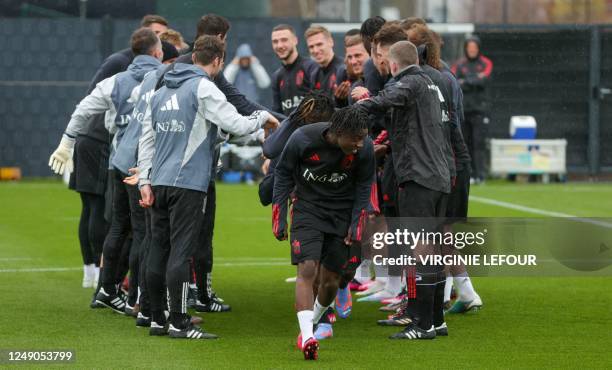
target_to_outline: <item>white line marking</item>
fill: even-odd
[[[5,273],[26,272],[56,272],[75,271],[79,271],[83,269],[83,267],[48,267],[44,268],[32,268],[10,269],[0,269],[0,273]]]
[[[594,219],[584,218],[569,214],[558,212],[544,210],[520,205],[488,198],[470,195],[469,200],[477,202],[520,211],[535,214],[552,217],[565,218],[571,218],[573,221],[591,224],[607,228],[612,228],[612,224]]]
[[[31,260],[34,258],[24,257],[0,257],[0,261],[22,261]]]

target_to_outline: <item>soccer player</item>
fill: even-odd
[[[305,37],[310,55],[318,65],[318,67],[312,77],[313,89],[320,90],[326,93],[331,97],[335,99],[337,105],[342,107],[347,105],[347,100],[350,86],[350,82],[346,80],[342,81],[342,76],[346,76],[345,67],[343,59],[335,55],[333,50],[334,42],[330,32],[324,26],[312,26],[305,31]]]
[[[451,144],[454,155],[454,162],[456,166],[456,175],[453,180],[453,186],[448,201],[446,216],[449,220],[448,228],[454,222],[465,220],[467,216],[470,184],[471,158],[461,130],[461,122],[463,118],[463,96],[460,85],[451,71],[440,58],[440,47],[439,36],[425,25],[415,24],[407,32],[411,41],[418,45],[428,45],[420,54],[426,63],[440,70],[443,79],[441,83],[447,86],[441,89],[442,93],[447,92],[445,98],[448,102]],[[473,287],[464,265],[459,266],[450,266],[447,276],[446,285],[444,293],[444,306],[448,308],[448,313],[463,313],[468,311],[480,309],[482,305],[482,300]],[[453,282],[459,295],[457,300],[450,308],[450,299]],[[443,248],[444,253],[458,253],[453,249]]]
[[[391,144],[394,170],[399,185],[397,205],[400,217],[419,218],[419,222],[435,223],[437,217],[444,217],[446,210],[446,196],[450,191],[450,176],[445,150],[446,144],[442,119],[438,89],[418,65],[418,55],[416,47],[408,41],[401,41],[391,45],[378,44],[378,50],[384,54],[388,54],[389,68],[396,83],[388,86],[377,96],[361,101],[357,106],[369,112],[385,113],[390,111],[392,119],[386,123]],[[403,331],[390,338],[396,339],[434,339],[436,334],[433,324],[433,308],[437,284],[445,281],[444,274],[439,267],[418,264],[415,277],[407,283],[416,285],[416,301],[414,307],[415,316],[419,319],[409,323]],[[422,255],[439,253],[439,246],[425,245],[418,245],[413,253]],[[436,226],[424,225],[427,231]],[[412,132],[408,135],[406,128]]]
[[[140,182],[143,207],[152,207],[152,239],[148,259],[147,279],[151,308],[150,334],[190,339],[212,339],[216,337],[191,323],[187,310],[187,296],[190,279],[190,258],[194,255],[199,233],[203,226],[206,195],[212,173],[215,142],[219,129],[241,136],[263,128],[272,130],[279,122],[266,111],[257,111],[247,117],[239,114],[211,80],[223,70],[224,45],[220,38],[213,36],[203,36],[196,40],[192,55],[193,65],[178,63],[164,75],[164,86],[153,95],[143,118],[143,134],[140,141],[139,152]],[[168,289],[170,314],[168,328],[164,312],[165,281]]]
[[[294,191],[291,226],[291,248],[292,264],[297,265],[296,298],[296,308],[300,331],[298,345],[308,361],[318,357],[318,341],[314,338],[313,327],[332,304],[337,292],[340,275],[347,264],[350,251],[348,245],[361,239],[366,215],[373,210],[370,203],[371,191],[375,184],[375,163],[372,143],[368,136],[368,125],[367,116],[351,106],[334,112],[330,123],[324,122],[308,125],[300,128],[292,134],[282,153],[275,171],[273,206],[273,233],[278,240],[285,240],[287,236],[287,205],[290,194]],[[319,287],[314,287],[315,277],[319,269]],[[316,298],[312,290],[317,289]]]
[[[281,123],[280,127],[265,140],[262,147],[264,156],[267,158],[267,170],[264,178],[259,186],[259,194],[262,205],[266,206],[272,203],[274,180],[274,172],[279,158],[287,142],[292,134],[299,128],[312,123],[323,122],[328,122],[334,112],[334,105],[332,100],[325,94],[313,91],[307,94],[298,106],[296,110],[290,114],[288,118]]]
[[[355,87],[364,86],[364,66],[370,59],[369,54],[365,48],[363,41],[360,34],[348,37],[345,40],[345,55],[347,70],[351,72],[348,75],[348,79],[351,85],[350,88],[351,92]],[[349,93],[348,100],[349,104],[353,104],[355,100]]]
[[[141,28],[132,33],[131,46],[135,59],[125,72],[121,72],[100,82],[92,92],[79,103],[69,122],[59,147],[50,157],[50,166],[62,172],[77,135],[85,132],[92,116],[107,112],[105,125],[108,131],[115,134],[112,145],[110,158],[112,162],[115,149],[122,138],[134,106],[131,98],[133,91],[142,81],[146,73],[161,65],[163,54],[161,42],[154,32],[147,28]],[[129,312],[135,303],[137,279],[132,279],[134,283],[130,293],[131,304],[127,305],[117,293],[117,270],[120,254],[131,227],[134,247],[130,261],[130,268],[135,278],[138,274],[138,262],[137,256],[145,231],[143,210],[139,205],[139,194],[137,189],[123,184],[123,179],[129,175],[120,171],[115,171],[112,184],[114,192],[112,210],[112,222],[104,243],[103,251],[104,265],[101,271],[101,286],[95,301],[120,313]]]
[[[306,94],[312,89],[313,85],[311,79],[317,68],[317,64],[310,59],[300,56],[297,50],[298,40],[294,28],[287,24],[279,24],[273,28],[271,35],[272,47],[274,52],[281,62],[282,66],[274,72],[272,80],[272,89],[273,95],[272,110],[276,112],[281,112],[287,116],[296,109]]]

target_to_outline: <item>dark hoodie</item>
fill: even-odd
[[[493,68],[493,64],[491,60],[481,54],[480,49],[480,39],[473,35],[464,42],[464,50],[465,56],[455,63],[452,67],[452,71],[455,75],[462,88],[464,97],[464,111],[467,113],[486,113],[488,109],[488,104],[486,92],[486,86],[490,78]],[[469,42],[474,42],[478,44],[479,52],[475,58],[468,58],[466,49]]]

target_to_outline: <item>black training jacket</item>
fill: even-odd
[[[406,68],[394,77],[396,84],[388,84],[377,96],[361,101],[357,106],[371,114],[383,114],[390,110],[391,118],[385,122],[391,144],[393,161],[398,184],[413,181],[427,188],[445,193],[450,193],[450,174],[447,162],[446,143],[438,94],[438,88],[419,66],[414,65]]]
[[[298,55],[295,61],[291,64],[281,66],[274,72],[272,80],[272,91],[273,95],[272,110],[276,112],[280,112],[287,116],[296,109],[304,97],[314,86],[311,79],[318,67],[314,61]]]

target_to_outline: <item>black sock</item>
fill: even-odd
[[[421,329],[429,330],[433,324],[434,304],[434,298],[436,289],[437,277],[438,274],[435,272],[431,273],[417,272],[416,291],[416,303],[415,308],[419,318],[418,325]]]
[[[441,325],[445,322],[444,317],[444,298],[445,278],[445,274],[442,272],[438,274],[437,280],[438,281],[435,287],[434,297],[433,312],[433,323],[436,328]]]

